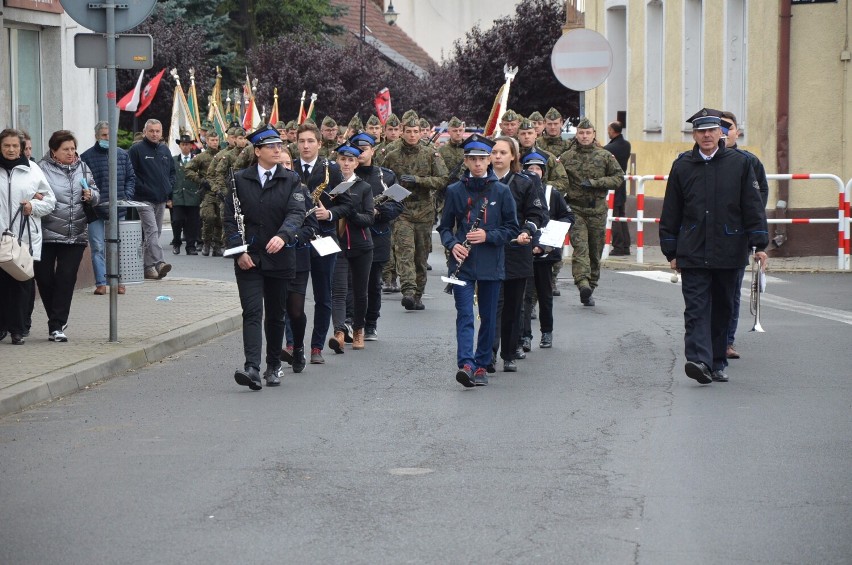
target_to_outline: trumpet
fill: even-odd
[[[750,331],[762,333],[765,333],[760,321],[760,295],[762,291],[761,286],[761,266],[759,258],[755,255],[757,249],[753,246],[752,251],[753,257],[750,302],[750,312],[754,317],[754,324]]]
[[[458,279],[458,276],[465,261],[463,258],[458,264],[456,269],[450,277],[441,276],[442,281],[448,283],[444,290],[445,293],[452,294],[454,285],[461,286],[466,286],[466,282]],[[488,204],[488,200],[484,198],[476,218],[469,231],[473,231],[479,227],[483,215]],[[468,251],[472,245],[466,238],[462,244]]]

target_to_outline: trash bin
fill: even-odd
[[[118,226],[119,250],[118,254],[119,258],[118,272],[120,276],[119,284],[140,283],[144,281],[144,262],[142,250],[143,233],[141,221],[119,221]],[[110,222],[106,221],[106,234],[110,234]]]

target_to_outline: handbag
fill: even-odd
[[[29,217],[23,214],[23,204],[13,217],[8,228],[0,236],[0,267],[8,274],[18,281],[27,281],[34,277],[32,246],[30,241],[28,248],[21,245],[24,227],[25,223],[29,241],[31,236]],[[17,235],[12,231],[15,220],[20,214],[21,218],[19,224],[19,234]]]

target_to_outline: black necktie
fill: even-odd
[[[272,171],[266,171],[264,174],[265,178],[264,185],[272,178]]]
[[[306,184],[307,184],[309,175],[310,175],[310,166],[308,163],[304,163],[303,166],[303,179],[305,183]]]

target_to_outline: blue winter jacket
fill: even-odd
[[[438,229],[442,243],[446,249],[451,251],[456,244],[462,244],[481,210],[481,219],[479,227],[486,231],[486,242],[472,246],[458,276],[462,280],[470,281],[479,280],[503,280],[505,276],[505,245],[520,233],[516,215],[516,205],[510,189],[507,185],[501,183],[490,169],[486,178],[471,178],[469,171],[458,181],[450,185],[446,191],[443,214]],[[457,262],[450,252],[449,267],[450,274],[454,273],[457,267]]]
[[[99,217],[104,220],[108,219],[108,208],[104,205],[109,202],[109,183],[108,150],[102,148],[97,144],[82,153],[81,158],[91,170],[100,194],[100,205],[97,209]],[[121,148],[117,148],[117,178],[116,191],[118,200],[133,200],[135,193],[135,174],[127,151]],[[124,212],[120,208],[119,213]]]

